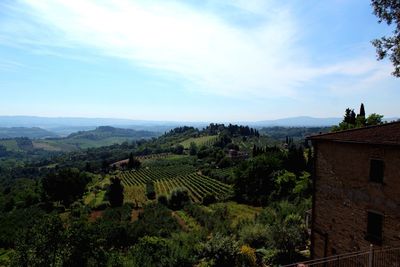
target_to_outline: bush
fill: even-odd
[[[170,257],[169,240],[162,238],[151,236],[146,236],[139,240],[139,241],[133,248],[131,252],[131,261],[129,265],[134,266],[152,267],[155,266],[172,266],[171,258]]]
[[[264,246],[268,243],[269,233],[267,227],[267,226],[257,223],[259,224],[249,224],[242,227],[239,232],[239,240],[243,243],[255,248],[260,248]]]
[[[253,267],[257,267],[257,258],[255,253],[255,249],[252,248],[246,245],[244,245],[240,248],[240,252],[238,256],[238,261],[237,265],[240,266]]]
[[[216,202],[217,200],[214,194],[208,194],[205,196],[204,197],[202,201],[202,204],[207,206]]]
[[[212,266],[227,267],[235,266],[238,258],[239,252],[239,246],[237,242],[232,237],[228,236],[223,236],[218,233],[205,243],[204,242],[203,246],[201,250],[201,254],[205,261],[214,263],[215,264]]]
[[[156,198],[156,194],[154,186],[154,182],[153,181],[149,181],[148,183],[147,181],[146,188],[146,195],[148,199],[154,199]]]
[[[160,204],[164,206],[168,207],[168,203],[169,204],[167,196],[163,195],[160,195],[157,200],[159,204]]]
[[[190,204],[190,198],[187,189],[183,188],[175,188],[171,193],[169,200],[169,207],[174,210],[178,210],[183,208],[185,205]]]

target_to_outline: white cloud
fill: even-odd
[[[52,47],[56,46],[94,49],[94,53],[101,55],[122,58],[151,70],[164,71],[181,77],[188,88],[214,94],[231,96],[276,97],[297,95],[296,89],[312,79],[328,75],[365,75],[376,69],[376,65],[361,59],[321,67],[313,66],[306,49],[299,46],[298,41],[301,37],[301,29],[298,28],[296,19],[288,7],[277,7],[260,0],[235,0],[230,3],[245,12],[263,14],[263,21],[252,27],[239,27],[225,20],[217,14],[203,11],[177,1],[132,1],[122,0],[118,1],[48,0],[24,0],[20,7],[29,7],[27,13],[34,24],[22,23],[3,25],[0,33],[14,36],[14,41],[24,45]]]

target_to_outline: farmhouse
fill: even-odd
[[[371,244],[377,247],[400,247],[400,121],[381,125],[313,136],[309,138],[313,142],[315,158],[312,220],[311,251],[313,259],[362,250],[368,250]]]

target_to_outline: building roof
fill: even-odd
[[[382,145],[393,145],[400,146],[400,121],[396,121],[398,122],[387,123],[379,125],[353,129],[323,134],[315,135],[308,137],[308,139],[319,141],[329,141],[351,143],[375,144]]]

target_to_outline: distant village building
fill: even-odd
[[[312,217],[311,252],[314,259],[361,250],[368,250],[371,244],[377,247],[400,247],[400,121],[381,125],[313,136],[309,138],[313,143],[315,158],[313,201]]]

